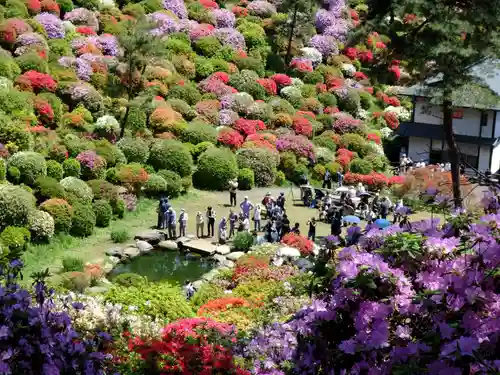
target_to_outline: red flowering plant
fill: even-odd
[[[128,346],[122,350],[114,353],[117,358],[116,369],[117,373],[132,373],[136,375],[156,374],[165,375],[170,374],[195,375],[250,375],[250,373],[240,368],[235,364],[233,356],[233,347],[236,341],[234,328],[230,325],[203,318],[190,318],[176,321],[167,325],[163,330],[161,338],[148,340],[137,337],[128,339]],[[125,337],[130,336],[126,332]]]
[[[58,16],[60,15],[60,9],[59,5],[56,1],[52,0],[43,0],[41,3],[42,11],[54,14]]]
[[[244,17],[248,15],[248,9],[244,8],[240,6],[234,6],[233,8],[232,6],[231,12],[232,12],[238,17]]]
[[[130,164],[124,165],[120,167],[117,173],[118,180],[125,186],[129,188],[137,194],[140,193],[141,187],[146,183],[149,178],[149,176],[145,169],[138,163],[134,163]]]
[[[200,3],[204,8],[209,9],[218,9],[219,7],[219,6],[215,1],[211,0],[199,0]]]
[[[257,79],[257,83],[259,83],[265,90],[269,95],[277,95],[277,85],[275,81],[269,78],[264,78],[260,79]]]
[[[292,78],[285,74],[274,74],[274,75],[270,77],[276,84],[278,87],[280,89],[284,87],[289,86],[292,84]]]
[[[313,133],[313,128],[311,123],[307,118],[303,117],[295,117],[293,120],[293,128],[296,134],[299,135],[305,135],[303,136],[311,137]]]
[[[295,58],[291,61],[290,65],[290,69],[299,73],[305,73],[312,72],[313,70],[313,66],[312,61],[307,59],[301,58]]]
[[[236,130],[240,132],[246,136],[257,133],[257,131],[263,130],[267,129],[263,121],[259,120],[251,120],[240,118],[235,123],[233,127]]]
[[[30,14],[34,15],[40,13],[41,9],[41,4],[40,0],[29,0],[27,1],[26,2],[26,6]]]
[[[293,247],[299,250],[302,256],[308,256],[313,254],[313,247],[314,243],[310,240],[303,236],[291,232],[282,237],[282,243],[288,246]]]
[[[341,111],[336,107],[329,106],[324,109],[324,113],[327,114],[333,114],[338,113]]]
[[[35,97],[33,105],[34,105],[34,109],[40,122],[47,125],[51,125],[53,123],[54,117],[54,113],[52,108],[50,104],[45,100],[39,97]]]
[[[54,92],[57,88],[57,82],[49,75],[33,70],[26,72],[22,75],[17,77],[15,82],[17,86],[27,91],[32,91],[36,93],[45,91]]]
[[[276,136],[272,134],[268,133],[255,133],[257,134],[252,134],[247,137],[242,147],[247,148],[264,148],[269,150],[277,154],[276,145]]]
[[[370,63],[374,60],[373,52],[368,50],[366,51],[358,52],[358,58],[361,62],[366,63]]]
[[[354,78],[357,80],[367,80],[368,78],[368,77],[365,73],[358,71],[354,73]]]
[[[387,126],[394,130],[398,128],[400,123],[399,122],[398,116],[396,112],[390,111],[386,111],[388,112],[384,112],[383,118],[387,124]]]
[[[205,304],[200,307],[197,313],[199,316],[208,315],[213,315],[222,312],[229,310],[227,309],[242,307],[250,307],[251,305],[246,299],[239,297],[235,297],[229,296],[227,297],[223,297],[216,299],[211,300]]]
[[[96,35],[96,33],[94,29],[90,27],[86,26],[80,26],[76,28],[76,32],[83,35]]]
[[[22,34],[27,32],[31,32],[32,30],[31,26],[27,24],[24,20],[16,18],[5,20],[0,27],[0,40],[7,44],[14,44],[18,36]]]
[[[237,149],[241,147],[244,142],[244,139],[242,135],[237,131],[233,129],[229,128],[224,128],[219,131],[218,138],[218,142],[223,145],[227,146],[233,149]]]
[[[232,277],[233,282],[237,283],[244,279],[248,279],[259,273],[261,270],[265,270],[269,268],[269,257],[263,256],[247,255],[237,260],[236,265]]]
[[[354,152],[344,148],[341,148],[337,150],[336,155],[337,155],[336,160],[341,166],[345,168],[352,160],[355,157]]]
[[[374,133],[370,133],[368,134],[367,135],[367,139],[376,143],[377,144],[381,144],[381,139],[379,135]]]
[[[326,77],[326,84],[329,92],[330,91],[331,91],[345,87],[344,86],[344,82],[345,82],[343,78],[340,78],[332,76],[331,77],[330,75]]]

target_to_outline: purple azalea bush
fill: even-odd
[[[436,219],[380,229],[372,229],[363,235],[358,246],[343,248],[336,256],[335,275],[331,281],[328,293],[314,300],[311,305],[301,310],[288,323],[277,323],[258,332],[242,350],[242,356],[253,363],[253,374],[428,374],[432,375],[495,374],[500,371],[500,284],[499,275],[500,255],[499,232],[500,214],[492,213],[475,222],[472,216],[462,212],[457,213],[442,227]]]
[[[81,337],[72,327],[68,314],[54,311],[54,305],[51,299],[52,292],[47,289],[42,279],[36,279],[34,286],[34,296],[30,291],[19,286],[15,282],[22,266],[21,262],[13,259],[0,273],[0,373],[8,375],[23,374],[27,375],[44,374],[48,375],[69,374],[104,375],[111,356],[101,352],[105,345],[112,339],[107,333],[98,333],[92,337]],[[83,307],[79,304],[74,304],[73,308],[79,309]]]
[[[41,13],[35,17],[35,20],[42,25],[46,32],[49,39],[61,39],[65,37],[65,31],[64,26],[59,18],[53,14],[44,12],[45,13]]]

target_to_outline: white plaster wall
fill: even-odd
[[[489,161],[490,163],[490,146],[481,145],[480,148],[479,152],[478,169],[481,171],[483,171],[490,168]],[[499,156],[500,158],[500,153]],[[498,165],[497,168],[498,170]]]
[[[408,156],[414,161],[425,160],[427,163],[429,158],[429,153],[431,144],[430,143],[430,139],[423,138],[417,137],[409,137],[408,148]]]
[[[453,125],[455,134],[478,137],[480,133],[480,125],[481,111],[470,108],[460,108],[463,112],[463,119],[453,119]],[[438,106],[429,106],[424,98],[417,98],[417,101],[415,105],[415,123],[422,123],[440,125],[442,124],[442,109]],[[493,126],[493,111],[488,111],[488,117],[487,126],[482,127],[481,137],[486,138],[491,138]],[[500,120],[497,116],[497,124]],[[497,125],[497,132],[500,132]]]
[[[497,112],[496,122],[495,131],[494,137],[496,138],[500,137],[500,112]]]
[[[493,149],[491,164],[490,166],[492,173],[493,173],[497,172],[500,168],[500,144]]]

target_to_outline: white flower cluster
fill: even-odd
[[[333,162],[335,159],[335,155],[330,149],[323,147],[318,147],[316,150],[316,157],[318,162],[322,164],[327,164]]]
[[[393,130],[388,127],[383,127],[385,128],[380,129],[380,132],[383,139],[387,139],[388,138],[392,135],[393,131]]]
[[[353,76],[355,72],[356,74],[356,69],[353,64],[343,63],[341,66],[341,70],[344,75],[351,76]]]
[[[49,239],[54,236],[55,227],[55,223],[53,217],[48,213],[44,211],[36,210],[29,216],[29,228],[35,237],[39,239]]]
[[[87,296],[70,292],[69,294],[54,298],[56,311],[66,311],[72,319],[72,323],[76,330],[83,332],[94,332],[98,330],[110,331],[117,330],[121,331],[126,326],[132,334],[147,337],[158,337],[161,333],[161,329],[165,326],[161,322],[146,316],[137,315],[133,313],[133,309],[125,309],[120,305],[116,305],[105,302],[101,296]],[[73,307],[72,303],[79,303],[83,304],[83,309],[78,309]]]
[[[303,47],[305,48],[301,48],[301,51],[302,57],[306,58],[312,61],[313,65],[315,66],[319,65],[322,61],[323,57],[321,53],[318,49],[311,47]]]
[[[72,22],[68,21],[62,21],[62,26],[63,26],[66,33],[71,33],[75,32],[76,28],[76,27]]]
[[[303,86],[304,84],[304,83],[301,79],[297,78],[292,78],[292,84],[291,86],[299,88]]]
[[[120,130],[120,126],[116,118],[110,115],[105,115],[103,116],[98,118],[94,126],[94,131],[100,133],[113,134],[113,133],[117,135]]]
[[[374,143],[375,142],[370,142],[370,145],[374,153],[379,154],[377,155],[383,156],[385,155],[384,150],[382,145]]]
[[[289,86],[282,88],[280,92],[282,96],[286,98],[297,97],[301,97],[302,95],[300,89],[294,86]]]
[[[0,77],[0,90],[2,91],[6,91],[10,90],[13,86],[13,82],[7,78],[5,77]]]
[[[357,113],[357,117],[362,120],[366,120],[370,115],[370,112],[362,108],[359,108]]]
[[[397,107],[391,106],[390,106],[385,109],[385,112],[395,112],[397,115],[399,120],[402,121],[409,121],[411,118],[411,114],[409,110],[402,106]]]

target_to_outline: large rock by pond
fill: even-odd
[[[123,255],[123,248],[121,247],[114,247],[107,250],[106,250],[105,254],[111,257],[121,258]]]
[[[138,233],[134,238],[135,239],[142,240],[147,242],[153,245],[156,245],[165,239],[165,237],[163,233],[157,230],[148,230],[150,231],[146,231]]]
[[[136,240],[136,246],[139,250],[141,254],[144,254],[149,252],[153,250],[153,246],[148,242],[140,240]]]
[[[158,243],[157,248],[158,246],[161,250],[170,251],[177,251],[178,249],[178,247],[177,242],[169,240],[165,240]]]
[[[226,258],[232,261],[236,261],[237,260],[241,257],[245,255],[245,253],[244,252],[240,252],[236,251],[238,252],[233,252],[227,255]]]
[[[124,249],[123,252],[124,257],[131,259],[139,255],[140,255],[140,250],[136,247],[131,246]]]
[[[230,247],[227,245],[218,245],[220,246],[216,246],[215,252],[218,254],[222,255],[226,255],[230,253],[231,251]]]

